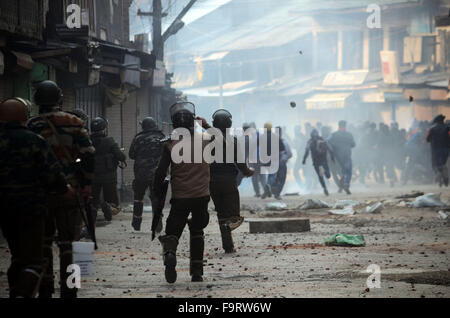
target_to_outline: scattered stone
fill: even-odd
[[[447,213],[443,211],[439,211],[438,213],[438,217],[443,220],[446,220],[448,218],[448,214]]]

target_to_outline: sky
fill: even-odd
[[[152,27],[152,22],[151,17],[141,17],[136,15],[138,10],[145,11],[152,11],[152,0],[134,0],[130,10],[130,36],[132,40],[135,34],[147,33],[151,33]],[[182,20],[186,25],[198,19],[219,7],[231,1],[232,0],[198,0]],[[162,0],[163,6],[163,12],[167,12],[168,16],[163,19],[163,32],[165,31],[181,11],[189,2],[189,0]]]

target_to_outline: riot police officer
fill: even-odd
[[[67,183],[80,194],[74,197],[66,198],[59,194],[48,194],[48,212],[45,223],[44,256],[48,264],[39,292],[39,297],[45,298],[52,297],[54,290],[52,243],[53,243],[56,230],[58,234],[58,244],[60,252],[60,265],[61,297],[66,298],[76,297],[77,290],[66,285],[68,275],[67,270],[68,266],[73,264],[72,247],[72,242],[77,240],[81,232],[81,221],[79,196],[90,198],[91,192],[91,186],[94,169],[94,148],[82,121],[76,116],[61,110],[63,98],[61,89],[53,81],[43,81],[37,85],[34,100],[39,107],[39,116],[31,119],[28,123],[28,127],[34,132],[45,138],[48,142],[63,168],[63,172]]]
[[[223,157],[221,162],[212,162],[210,167],[211,177],[210,186],[211,196],[216,208],[222,240],[222,246],[226,253],[231,253],[235,252],[234,245],[231,232],[242,224],[244,218],[240,216],[240,198],[237,183],[238,170],[246,177],[252,177],[254,170],[249,169],[246,163],[239,163],[237,159],[237,141],[235,137],[231,136],[228,129],[232,127],[232,116],[226,109],[220,109],[213,114],[213,126],[219,130],[223,137]],[[233,150],[234,156],[234,162],[226,162],[226,154],[229,147]]]
[[[96,151],[95,154],[95,166],[92,190],[93,201],[92,199],[93,206],[98,210],[101,206],[106,221],[111,221],[113,215],[119,214],[119,198],[117,188],[117,169],[120,162],[125,162],[126,156],[115,141],[113,137],[108,137],[108,124],[105,119],[98,117],[93,120],[91,124],[91,138]],[[103,202],[100,204],[100,195],[103,191]]]
[[[142,201],[148,188],[150,191],[149,196],[151,201],[153,199],[153,195],[151,189],[155,171],[162,152],[162,144],[161,140],[165,137],[161,130],[159,130],[155,121],[152,117],[147,117],[141,122],[142,132],[136,135],[132,142],[129,152],[129,158],[134,160],[134,174],[135,178],[133,182],[134,200],[132,226],[136,231],[140,231],[141,226],[144,202]]]
[[[0,159],[0,218],[0,227],[8,243],[11,254],[11,264],[7,272],[10,294],[10,298],[21,297],[34,297],[38,291],[41,278],[45,267],[43,255],[44,231],[44,222],[47,211],[46,193],[65,194],[68,190],[61,167],[46,141],[41,137],[28,130],[25,126],[28,116],[27,105],[28,101],[18,98],[7,100],[0,104],[0,151],[2,155]]]
[[[203,157],[199,163],[195,163],[193,150],[189,153],[182,153],[191,160],[173,160],[172,153],[173,148],[178,149],[180,142],[192,144],[190,149],[194,149],[194,139],[199,137],[202,142],[201,152],[210,141],[205,140],[203,133],[195,129],[195,106],[190,103],[184,102],[172,105],[170,112],[174,130],[172,137],[186,132],[190,135],[182,135],[182,139],[169,138],[164,144],[161,158],[155,173],[153,188],[154,193],[159,193],[170,167],[172,197],[170,212],[166,222],[165,235],[159,237],[163,250],[165,270],[165,276],[168,283],[174,283],[177,278],[176,266],[177,262],[176,255],[178,243],[184,228],[187,222],[190,230],[190,273],[193,282],[203,281],[204,228],[209,224],[208,204],[210,199],[210,167]],[[193,216],[188,222],[189,214]],[[175,151],[174,156],[180,153]],[[182,148],[183,152],[188,150]]]

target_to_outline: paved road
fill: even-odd
[[[449,260],[450,234],[448,223],[437,217],[437,208],[414,209],[396,206],[400,200],[393,200],[395,196],[419,189],[425,192],[442,192],[442,201],[450,203],[450,191],[432,187],[390,188],[362,190],[349,197],[335,194],[327,198],[321,195],[284,197],[284,201],[290,210],[277,212],[264,210],[265,204],[276,201],[243,197],[242,202],[248,209],[241,212],[247,221],[233,233],[238,252],[227,256],[222,251],[216,214],[212,210],[210,223],[206,230],[205,283],[191,283],[189,275],[189,237],[186,229],[182,237],[178,252],[178,281],[171,286],[165,282],[160,243],[156,240],[152,242],[150,232],[151,214],[144,214],[143,232],[136,233],[130,228],[131,214],[127,212],[119,214],[112,223],[97,230],[100,248],[95,254],[95,276],[83,278],[79,297],[210,297],[219,298],[248,297],[252,298],[301,297],[450,297],[450,264]],[[379,214],[357,214],[350,216],[330,215],[326,209],[303,212],[296,208],[308,198],[319,198],[330,203],[349,198],[365,203],[386,200],[384,210]],[[311,231],[303,233],[275,234],[249,234],[249,220],[255,219],[276,218],[309,218],[311,223]],[[366,247],[328,247],[323,244],[324,240],[336,233],[363,234],[366,240]],[[0,297],[7,297],[6,272],[9,260],[9,254],[4,241],[0,241]],[[377,264],[381,270],[381,288],[367,290],[366,281],[370,274],[365,271],[370,264]],[[55,261],[55,270],[59,267]]]

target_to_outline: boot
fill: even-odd
[[[132,226],[136,232],[141,230],[142,217],[143,213],[143,207],[144,205],[142,201],[135,201],[137,200],[134,201],[133,212]]]
[[[113,216],[114,216],[120,213],[121,209],[120,206],[116,206],[115,204],[110,204],[111,208],[111,212]]]
[[[234,245],[231,232],[231,228],[227,222],[225,222],[220,224],[220,230],[222,239],[222,243],[223,249],[224,249],[226,254],[230,254],[235,252]]]
[[[241,226],[244,220],[244,217],[238,216],[240,217],[235,217],[230,221],[229,226],[231,231],[235,230],[236,229],[240,226]]]
[[[178,237],[171,235],[166,235],[164,236],[160,236],[159,239],[163,247],[163,253],[165,269],[165,277],[167,282],[172,284],[176,282],[177,277],[176,268],[176,253],[178,242]]]
[[[263,199],[268,198],[266,197],[271,197],[272,195],[271,187],[267,184],[266,184],[264,188],[264,192],[262,196],[260,197]]]
[[[192,278],[192,282],[203,282],[203,265],[204,243],[204,236],[203,231],[195,231],[191,230],[190,235],[190,274]]]
[[[111,207],[108,203],[104,201],[101,205],[101,208],[104,214],[104,217],[106,221],[111,221],[112,219],[112,212]]]

